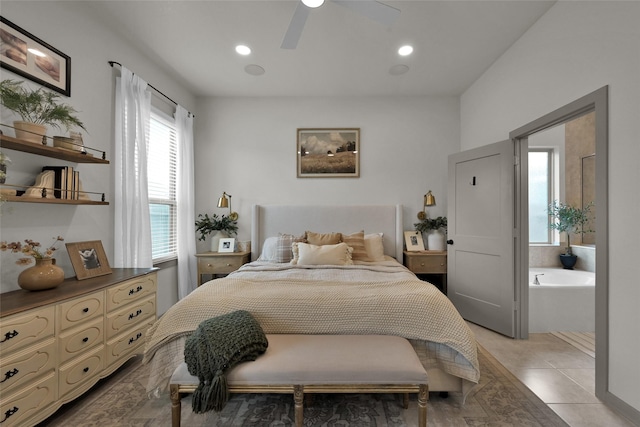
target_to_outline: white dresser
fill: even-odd
[[[68,279],[56,289],[38,292],[18,290],[0,295],[0,421],[3,426],[32,426],[47,418],[61,406],[83,394],[99,380],[112,373],[129,359],[142,351],[146,331],[156,319],[156,305],[157,269],[113,269],[112,274],[81,281]]]

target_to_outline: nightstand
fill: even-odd
[[[214,276],[220,274],[228,274],[236,270],[250,261],[251,251],[244,251],[242,252],[208,252],[196,254],[197,260],[197,274],[198,286],[202,285],[202,276],[206,274]]]
[[[441,279],[441,290],[446,296],[447,292],[447,251],[424,251],[414,252],[404,251],[404,265],[410,270],[417,275],[439,275]]]

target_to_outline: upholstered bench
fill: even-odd
[[[303,393],[404,393],[404,408],[408,407],[408,393],[418,393],[419,426],[426,427],[428,389],[426,372],[410,343],[402,337],[374,335],[267,335],[269,346],[266,352],[254,361],[239,364],[226,374],[230,393],[293,393],[295,406],[295,424],[299,427],[303,426]],[[170,391],[172,406],[172,427],[179,427],[181,416],[181,397],[194,392],[198,385],[198,378],[189,374],[187,366],[184,362],[175,371],[170,381]]]

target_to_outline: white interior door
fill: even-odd
[[[515,162],[514,143],[509,140],[450,155],[448,165],[448,296],[465,319],[510,337],[515,337],[515,317],[514,232]]]

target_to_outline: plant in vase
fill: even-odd
[[[206,214],[199,214],[198,219],[195,223],[196,228],[196,232],[200,234],[198,240],[204,241],[209,234],[212,234],[211,247],[211,251],[217,252],[218,248],[218,243],[221,238],[229,237],[237,234],[238,227],[237,222],[229,216],[213,214],[211,217]]]
[[[0,103],[7,109],[15,112],[21,117],[22,121],[14,121],[14,126],[17,138],[33,142],[46,144],[45,137],[48,125],[59,129],[63,126],[67,131],[74,127],[78,127],[87,130],[76,115],[77,111],[74,107],[60,102],[60,95],[42,88],[31,90],[22,87],[23,81],[7,80],[0,81]]]
[[[428,250],[432,250],[445,251],[445,238],[447,231],[447,218],[442,216],[435,218],[426,218],[417,223],[414,224],[415,230],[420,232],[426,237],[425,242]]]
[[[13,252],[28,256],[17,259],[16,264],[21,265],[29,265],[34,259],[36,265],[28,268],[21,272],[18,278],[18,284],[24,289],[33,291],[50,289],[56,287],[64,281],[64,271],[56,265],[53,257],[57,243],[65,240],[60,236],[57,236],[49,247],[43,249],[40,243],[29,239],[24,239],[24,244],[20,242],[12,242],[8,243],[5,241],[0,242],[0,250]]]
[[[552,220],[548,228],[556,230],[560,233],[566,233],[567,237],[567,245],[564,253],[560,255],[560,261],[565,269],[573,269],[578,257],[572,253],[570,238],[571,234],[583,234],[595,231],[584,227],[592,218],[590,214],[593,203],[588,204],[582,209],[553,200],[555,201],[548,206],[548,212]]]

